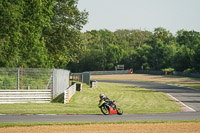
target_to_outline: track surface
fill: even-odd
[[[183,87],[179,87],[165,84],[153,82],[148,82],[128,81],[117,81],[99,80],[99,82],[100,82],[121,83],[134,85],[140,87],[162,92],[167,93],[171,95],[189,107],[196,111],[197,112],[173,113],[168,113],[148,114],[126,114],[119,116],[121,115],[110,115],[108,116],[96,114],[86,115],[0,115],[0,122],[48,122],[69,121],[117,121],[138,120],[188,120],[200,120],[200,90],[196,90],[188,88]]]
[[[129,121],[134,120],[138,121],[157,120],[200,120],[200,112],[189,112],[185,113],[171,113],[145,114],[132,114],[114,115],[107,115],[109,116],[95,114],[87,115],[1,115],[0,118],[0,122],[53,122],[72,121]]]

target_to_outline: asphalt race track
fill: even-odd
[[[57,114],[50,114],[28,115],[5,115],[1,114],[0,117],[0,122],[54,122],[75,121],[106,121],[137,121],[158,120],[200,120],[200,90],[197,90],[188,88],[169,85],[160,83],[152,82],[127,81],[117,81],[99,80],[99,82],[121,83],[134,85],[137,86],[144,88],[151,89],[169,94],[170,95],[178,100],[183,104],[189,109],[189,112],[173,113],[166,113],[144,114],[133,114],[113,115],[109,115],[107,116],[98,114],[76,115],[62,114],[55,115]]]
[[[186,113],[171,113],[145,114],[132,114],[114,115],[102,115],[98,114],[84,115],[0,115],[0,122],[62,122],[67,121],[71,122],[78,121],[86,121],[90,122],[95,121],[146,121],[153,120],[151,121],[158,120],[200,120],[200,112],[188,112]]]

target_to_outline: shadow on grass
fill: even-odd
[[[59,95],[50,102],[54,103],[64,103],[64,93],[63,93]]]

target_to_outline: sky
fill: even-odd
[[[119,29],[130,29],[128,30],[136,29],[152,31],[153,32],[155,28],[162,27],[168,30],[174,34],[179,30],[183,29],[188,31],[193,30],[200,32],[200,0],[78,0],[78,9],[81,11],[85,10],[89,13],[88,22],[83,28],[82,32],[93,30],[107,29],[113,32]]]

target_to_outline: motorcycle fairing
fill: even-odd
[[[110,114],[117,114],[117,111],[115,110],[112,109],[114,108],[110,107],[109,110]]]
[[[98,107],[100,107],[106,102],[103,100],[101,100],[98,105]]]

